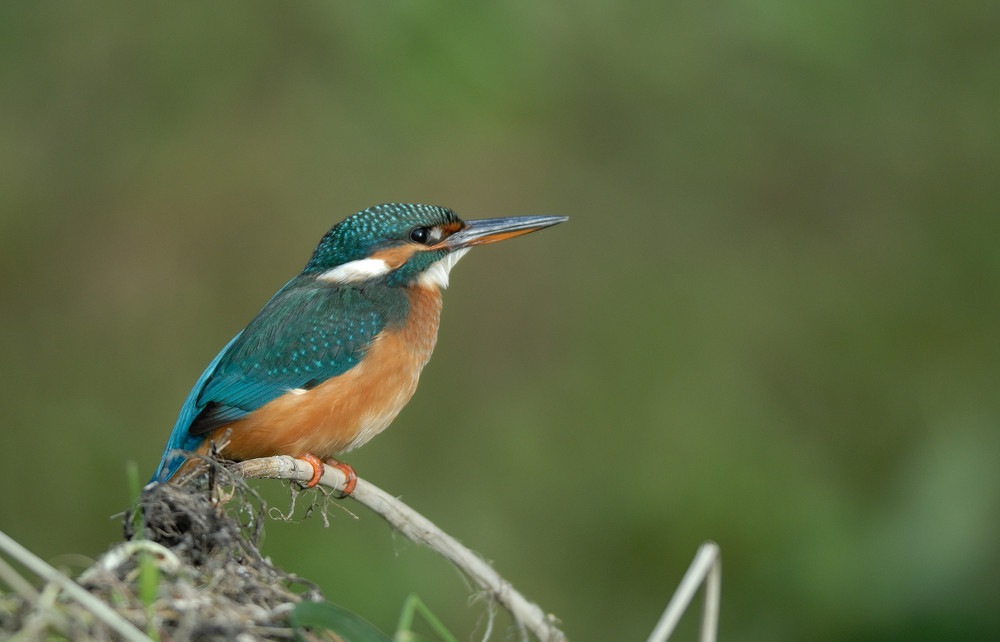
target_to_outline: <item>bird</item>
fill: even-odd
[[[287,454],[310,463],[314,473],[305,486],[314,488],[324,473],[323,461],[342,470],[348,480],[340,496],[348,496],[358,480],[353,467],[333,458],[363,445],[388,426],[414,394],[421,372],[436,345],[442,303],[441,291],[448,286],[450,269],[473,247],[511,238],[567,221],[565,216],[522,216],[464,221],[449,208],[422,204],[388,203],[367,208],[345,218],[323,236],[301,273],[290,280],[269,300],[247,326],[225,345],[197,380],[184,402],[150,484],[176,481],[178,471],[197,465],[198,457],[221,445],[218,455],[234,461]]]

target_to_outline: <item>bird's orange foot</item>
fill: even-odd
[[[343,472],[346,478],[346,483],[344,488],[340,493],[339,498],[343,498],[349,495],[354,491],[357,481],[357,475],[353,468],[348,464],[339,461],[335,459],[329,459],[326,463],[331,466],[336,468]],[[305,453],[297,458],[306,462],[312,466],[314,472],[312,477],[305,484],[306,488],[313,488],[318,484],[324,473],[324,469],[323,462],[315,455],[311,453]]]
[[[340,493],[339,498],[344,498],[350,495],[355,489],[357,482],[357,475],[353,467],[345,463],[335,459],[328,459],[326,463],[338,469],[343,472],[346,478],[345,488]]]
[[[297,458],[311,465],[313,469],[313,475],[305,484],[306,488],[313,488],[318,484],[324,473],[324,468],[323,463],[318,457],[311,453],[306,453]]]

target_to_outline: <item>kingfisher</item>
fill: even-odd
[[[347,217],[325,233],[302,272],[287,282],[215,357],[201,375],[184,402],[152,482],[169,482],[182,467],[194,466],[190,453],[207,454],[215,443],[222,457],[236,461],[276,455],[290,455],[310,463],[314,472],[306,487],[316,486],[323,474],[323,460],[345,472],[348,482],[341,496],[351,493],[358,478],[351,466],[332,458],[363,445],[388,426],[414,394],[420,374],[436,344],[442,301],[440,291],[448,286],[450,269],[470,248],[526,234],[568,220],[561,216],[525,216],[464,221],[449,209],[431,205],[391,203],[374,206]]]

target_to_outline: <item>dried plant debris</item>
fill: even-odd
[[[111,549],[77,579],[78,583],[151,638],[162,640],[236,639],[245,640],[319,639],[300,629],[293,629],[288,622],[291,611],[300,601],[323,601],[319,587],[273,566],[257,549],[267,508],[263,500],[240,480],[227,480],[231,485],[223,489],[214,483],[195,485],[156,484],[143,491],[138,508],[125,516],[125,542]],[[77,640],[117,640],[121,636],[83,607],[59,593],[58,587],[48,586],[33,596],[0,595],[0,639],[17,632],[26,639],[47,639],[54,634]],[[322,633],[322,639],[339,639],[328,631]]]

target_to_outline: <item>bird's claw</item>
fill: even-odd
[[[318,484],[324,473],[324,469],[323,462],[316,456],[311,453],[305,453],[299,457],[299,459],[309,464],[313,469],[313,476],[306,482],[305,487],[308,488],[313,488]]]
[[[339,498],[344,498],[350,495],[355,489],[358,477],[353,467],[345,463],[335,459],[330,459],[326,462],[332,466],[343,472],[346,478],[346,482],[344,488],[340,493]]]
[[[339,461],[335,459],[329,459],[326,463],[344,473],[346,480],[345,486],[337,498],[345,498],[353,492],[357,483],[357,475],[353,468],[348,464]],[[317,456],[311,453],[306,453],[298,457],[313,467],[313,475],[305,484],[305,488],[314,488],[320,481],[324,473],[324,464]]]

